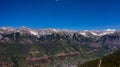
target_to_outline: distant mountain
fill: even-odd
[[[109,55],[95,60],[89,61],[85,63],[80,65],[79,67],[120,67],[120,50],[119,50],[114,53]]]
[[[112,29],[110,29],[102,31],[91,31],[87,30],[81,31],[68,30],[64,29],[53,29],[55,28],[41,29],[35,30],[25,27],[23,27],[16,29],[9,27],[1,27],[0,30],[0,67],[5,67],[3,66],[12,67],[28,67],[32,66],[41,67],[64,67],[76,65],[80,63],[83,63],[92,59],[93,59],[104,56],[111,53],[120,48],[120,31]]]
[[[61,29],[57,29],[51,28],[45,29],[33,30],[29,28],[23,26],[23,27],[16,29],[15,29],[11,27],[0,27],[0,33],[8,33],[6,34],[16,32],[22,33],[26,33],[38,36],[43,35],[48,35],[54,33],[67,33],[72,35],[72,34],[76,33],[80,34],[84,36],[94,35],[95,36],[103,36],[109,34],[111,34],[117,31],[118,30],[113,29],[109,29],[101,31],[95,30],[89,30],[91,31],[87,30],[77,31],[73,30]]]

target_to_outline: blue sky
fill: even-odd
[[[82,30],[86,29],[91,30],[96,29],[100,30],[109,28],[116,29],[120,29],[120,1],[118,0],[57,0],[59,1],[53,0],[0,0],[0,27],[4,26],[8,26],[17,27],[25,26],[36,29],[37,28],[58,28],[63,29],[63,28],[67,29]]]

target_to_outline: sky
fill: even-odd
[[[17,28],[23,26],[24,26],[36,29],[41,28],[50,28],[65,29],[82,30],[100,30],[109,28],[114,29],[120,29],[120,0],[0,0],[0,27],[7,26],[9,26]]]

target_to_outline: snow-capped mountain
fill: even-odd
[[[59,61],[63,60],[63,58],[69,57],[73,58],[74,56],[78,61],[78,57],[77,59],[76,56],[79,57],[81,62],[85,62],[86,58],[92,59],[97,58],[106,54],[108,54],[115,50],[119,49],[120,47],[120,31],[115,30],[113,29],[109,29],[101,31],[97,30],[86,30],[78,31],[63,29],[56,29],[52,28],[33,30],[35,29],[28,28],[23,26],[23,27],[17,29],[10,27],[1,27],[0,30],[0,57],[1,55],[0,59],[7,59],[10,64],[18,64],[12,60],[21,58],[21,62],[24,64],[28,65],[28,67],[33,63],[37,64],[37,66],[38,67],[39,67],[39,64],[43,64],[45,62],[47,62],[47,63],[55,61],[51,59],[57,58],[62,59]],[[2,62],[4,63],[0,63],[4,66],[4,64],[7,62],[3,61]],[[19,62],[19,60],[16,61]],[[43,62],[41,61],[45,61]],[[51,67],[53,67],[52,65]],[[71,60],[72,62],[72,59]],[[37,63],[36,62],[37,60]],[[34,64],[33,65],[34,67]]]
[[[72,30],[62,29],[58,29],[50,28],[44,29],[34,30],[23,26],[23,27],[17,29],[10,27],[1,27],[0,29],[0,33],[4,33],[8,34],[6,33],[10,34],[8,33],[18,32],[22,34],[31,34],[37,36],[46,35],[50,35],[54,33],[65,34],[71,35],[71,37],[74,33],[78,33],[84,36],[89,36],[90,35],[97,36],[101,36],[109,34],[111,34],[117,31],[118,30],[113,29],[109,29],[101,31],[95,30],[86,30],[78,31]]]
[[[88,33],[93,35],[96,36],[101,36],[109,34],[111,34],[117,31],[118,30],[112,29],[108,29],[106,30],[101,31],[95,30],[90,30],[92,31],[86,30],[80,31],[80,34],[86,36],[88,36]]]

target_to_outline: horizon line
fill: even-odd
[[[97,31],[101,30],[99,31],[112,30],[120,30],[118,29],[111,28],[101,29],[78,29],[80,30],[76,29],[65,28],[61,28],[49,27],[45,27],[41,28],[43,27],[40,28],[36,28],[25,26],[14,27],[12,26],[0,26],[0,28],[4,28],[4,27],[8,28],[6,27],[11,28],[18,29],[23,27],[28,28],[35,30],[42,29],[51,29],[64,30],[68,30],[81,31],[87,31],[91,30],[95,31],[99,30]]]

